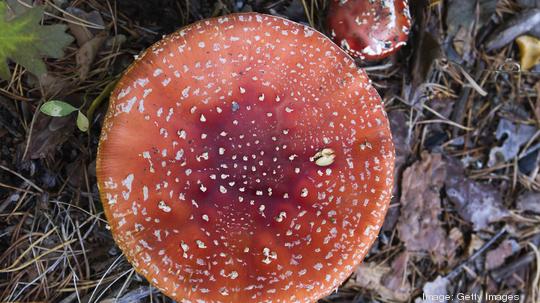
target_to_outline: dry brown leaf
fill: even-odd
[[[29,83],[32,87],[37,88],[41,88],[43,91],[45,96],[57,96],[63,91],[67,91],[72,88],[72,84],[68,78],[64,78],[54,75],[50,73],[46,73],[39,77],[29,77]]]
[[[407,125],[409,121],[406,113],[402,111],[393,111],[388,114],[393,137],[393,141],[396,151],[396,162],[395,166],[396,172],[401,169],[404,164],[411,153],[411,145],[409,141],[409,133]],[[394,188],[394,195],[397,191],[397,184]]]
[[[506,258],[511,256],[519,250],[519,244],[515,240],[511,239],[506,239],[496,248],[490,251],[486,255],[485,266],[486,270],[490,270],[498,267],[504,264]]]
[[[405,251],[400,254],[393,260],[392,265],[392,271],[388,273],[382,277],[382,284],[387,288],[393,291],[395,298],[401,301],[407,301],[411,295],[412,290],[411,285],[407,278],[407,265],[409,258],[409,254]]]
[[[392,289],[385,286],[382,282],[383,278],[389,274],[393,273],[392,269],[387,265],[383,264],[379,265],[369,262],[365,262],[358,267],[356,271],[353,279],[349,280],[346,286],[356,286],[376,293],[385,300],[389,300],[403,302],[408,300],[409,295],[404,295],[401,291]]]
[[[456,246],[448,237],[447,233],[442,227],[439,217],[442,213],[440,193],[447,175],[447,165],[440,154],[430,154],[423,151],[422,159],[405,170],[402,182],[401,215],[397,227],[399,232],[399,236],[404,243],[408,251],[421,251],[430,252],[435,262],[440,263],[452,256]]]
[[[490,224],[501,220],[509,215],[509,211],[503,207],[501,193],[493,186],[477,182],[467,178],[460,162],[456,160],[451,160],[448,173],[447,179],[445,183],[446,187],[446,191],[448,198],[456,207],[458,212],[462,218],[472,223],[473,229],[477,231],[486,228]]]
[[[402,111],[393,111],[388,114],[396,153],[396,157],[394,169],[394,175],[396,180],[400,180],[404,165],[411,152],[411,145],[409,141],[409,133],[407,125],[408,121],[407,114]],[[387,214],[385,221],[382,228],[383,231],[388,231],[393,230],[399,217],[399,207],[390,207]],[[393,195],[391,202],[394,205],[398,203],[400,195],[399,190],[399,182],[394,182]]]
[[[53,153],[57,147],[61,145],[68,139],[74,128],[73,117],[70,116],[66,117],[54,118],[41,114],[37,115],[29,143],[27,157],[29,159],[33,159],[44,158],[51,153]]]
[[[456,34],[453,40],[453,44],[454,48],[459,55],[462,56],[465,54],[469,54],[471,50],[472,46],[471,39],[470,29],[463,27],[461,27],[456,33]]]
[[[451,281],[445,277],[439,276],[433,281],[429,282],[424,285],[422,290],[425,295],[425,299],[421,298],[417,298],[414,303],[437,303],[443,302],[447,301],[443,299],[442,300],[438,299],[445,296],[448,294],[448,288],[451,284]]]
[[[532,192],[526,192],[518,197],[517,202],[517,209],[521,211],[527,211],[532,212],[538,214],[540,214],[540,193]]]
[[[103,19],[98,11],[84,12],[83,10],[73,7],[68,7],[66,10],[65,18],[75,22],[68,22],[69,29],[71,33],[76,39],[78,45],[81,46],[93,38],[100,30],[87,26],[82,26],[83,23],[72,16],[82,19],[96,25],[102,26],[105,28]]]
[[[8,134],[8,131],[5,129],[0,125],[0,139],[7,134]]]
[[[525,145],[535,134],[537,130],[534,126],[516,123],[506,119],[501,119],[498,124],[495,136],[496,136],[497,140],[503,140],[502,146],[497,146],[491,149],[489,156],[488,166],[492,167],[500,163],[509,161],[518,156],[521,146]]]
[[[464,246],[464,237],[462,231],[457,227],[455,227],[450,230],[448,237],[449,241],[452,245],[452,247],[458,248],[456,247]],[[453,260],[454,259],[456,250],[451,251],[453,252],[449,252],[448,259]]]
[[[80,80],[83,81],[87,78],[90,71],[91,66],[96,56],[103,45],[107,38],[107,35],[104,31],[81,46],[76,55],[76,59],[78,67],[78,72]]]
[[[467,249],[467,255],[470,256],[471,256],[482,247],[485,243],[485,241],[480,238],[476,233],[472,233],[468,248]]]

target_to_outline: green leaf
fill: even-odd
[[[49,101],[43,104],[40,109],[41,112],[47,115],[55,117],[61,117],[66,116],[78,110],[78,109],[67,103],[62,101],[52,100],[54,101]]]
[[[89,127],[89,121],[87,117],[80,111],[78,112],[77,121],[77,125],[80,131],[84,132],[88,131]]]
[[[40,76],[46,72],[46,67],[41,58],[45,56],[53,58],[61,58],[64,54],[62,49],[73,41],[73,37],[65,33],[66,25],[58,24],[45,26],[39,25],[43,16],[43,7],[34,7],[27,10],[11,19],[8,19],[8,8],[5,2],[0,1],[0,78],[7,79],[10,77],[10,72],[7,62],[8,58],[21,65],[34,74]]]
[[[15,15],[19,15],[26,11],[30,8],[32,7],[33,0],[5,0],[9,9],[7,9],[11,12],[8,12],[8,18],[12,16],[13,14]]]

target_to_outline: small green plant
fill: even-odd
[[[63,117],[69,115],[77,110],[77,126],[80,131],[84,132],[88,131],[89,127],[89,121],[85,114],[84,114],[77,108],[65,102],[56,100],[52,100],[43,104],[40,109],[41,112],[49,116],[56,117]]]
[[[0,0],[0,79],[9,79],[11,74],[7,63],[8,58],[21,65],[35,75],[40,76],[46,72],[46,67],[41,58],[45,56],[53,58],[60,58],[64,56],[63,48],[70,44],[74,38],[65,33],[66,26],[61,24],[50,25],[44,26],[40,24],[44,12],[43,7],[33,7],[24,11],[20,14],[10,18],[8,16],[8,5],[4,2]]]

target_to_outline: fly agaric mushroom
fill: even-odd
[[[335,42],[353,57],[362,59],[373,60],[380,60],[394,53],[402,46],[406,44],[411,25],[411,19],[407,0],[332,0],[329,11],[327,21],[331,35]]]
[[[97,159],[98,184],[106,215],[117,243],[136,270],[168,296],[182,302],[312,302],[337,288],[362,260],[378,234],[390,199],[393,180],[394,150],[388,123],[380,98],[364,72],[355,67],[353,60],[322,34],[302,25],[276,17],[252,13],[246,13],[199,21],[165,38],[146,51],[123,76],[111,98],[102,133]]]

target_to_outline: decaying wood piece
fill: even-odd
[[[536,37],[540,37],[540,9],[530,9],[532,10],[527,10],[517,15],[499,27],[495,32],[488,40],[486,44],[486,49],[489,51],[500,49],[518,37],[524,34],[528,34]]]

